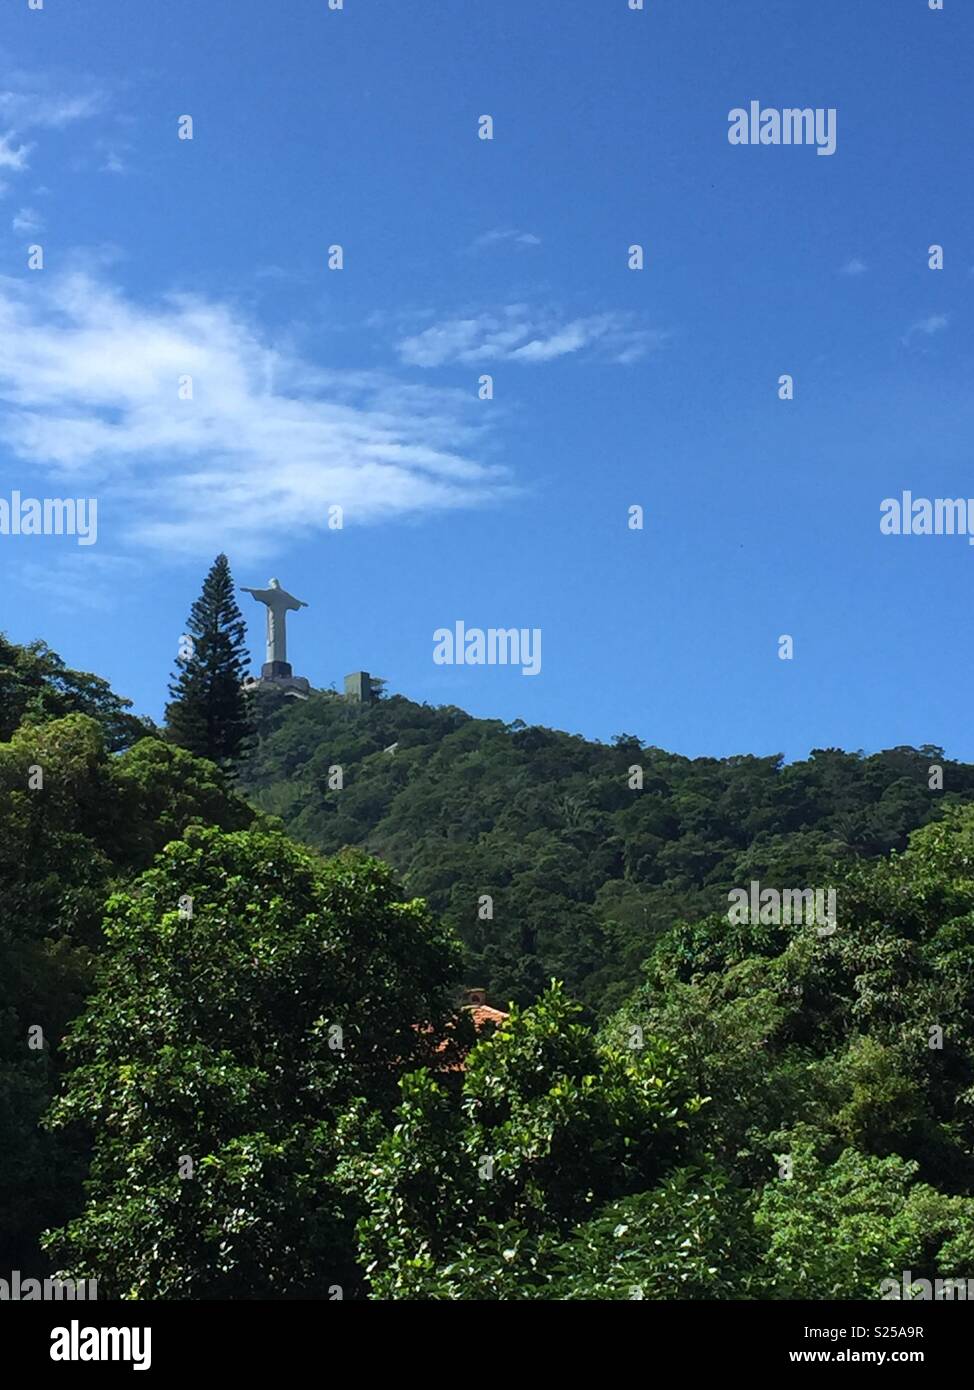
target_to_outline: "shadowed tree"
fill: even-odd
[[[172,699],[165,710],[169,740],[228,769],[243,750],[252,730],[249,702],[242,685],[248,658],[245,639],[245,624],[235,598],[232,578],[226,554],[219,554],[205,579],[200,597],[194,602],[186,628],[191,641],[177,658],[177,671],[169,688]]]

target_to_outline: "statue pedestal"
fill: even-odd
[[[263,664],[261,670],[261,679],[266,680],[293,680],[293,671],[290,663],[283,661],[270,661]]]
[[[310,683],[306,678],[294,677],[289,663],[283,662],[264,663],[260,678],[251,676],[244,679],[243,686],[246,691],[267,690],[277,690],[294,697],[306,699],[310,692]]]

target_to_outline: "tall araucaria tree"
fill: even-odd
[[[205,580],[200,597],[193,604],[187,626],[188,643],[184,638],[177,660],[177,669],[169,688],[171,699],[165,710],[169,739],[198,756],[208,758],[224,768],[232,766],[252,731],[249,700],[241,685],[249,659],[245,639],[246,627],[236,600],[228,559],[222,552],[215,560]]]

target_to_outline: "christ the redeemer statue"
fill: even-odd
[[[296,611],[308,605],[283,589],[276,578],[270,578],[268,589],[259,589],[242,586],[242,591],[251,593],[256,600],[266,605],[267,610],[266,627],[266,663],[261,672],[265,678],[290,678],[293,672],[287,661],[286,626],[286,612]]]

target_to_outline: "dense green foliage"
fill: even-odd
[[[220,553],[205,578],[199,598],[193,603],[187,625],[188,648],[177,655],[177,670],[170,686],[171,701],[166,708],[166,725],[168,738],[199,757],[211,760],[229,772],[253,732],[248,697],[242,687],[248,661],[245,638],[246,628],[236,599],[228,559]]]
[[[553,987],[533,1009],[515,1013],[490,1041],[477,1046],[469,1057],[459,1101],[425,1072],[406,1078],[393,1129],[369,1152],[369,1125],[350,1123],[346,1138],[359,1155],[345,1162],[347,1188],[363,1197],[369,1209],[360,1226],[363,1259],[376,1297],[505,1298],[534,1283],[542,1253],[552,1250],[560,1237],[609,1200],[650,1186],[674,1163],[688,1119],[702,1101],[687,1094],[666,1045],[648,1047],[637,1055],[601,1042],[573,1018],[579,1012]]]
[[[340,1296],[398,1299],[877,1298],[886,1280],[965,1278],[974,1260],[974,822],[971,771],[927,747],[865,757],[828,750],[786,767],[777,759],[685,760],[622,738],[609,747],[555,732],[481,721],[396,698],[363,708],[322,693],[299,705],[261,697],[262,741],[245,769],[256,812],[213,763],[151,736],[102,681],[67,671],[43,646],[0,650],[0,882],[0,1245],[6,1264],[28,1271],[53,1268],[98,1280],[101,1294],[140,1298]],[[810,923],[728,921],[726,892],[755,878],[770,886],[835,885],[835,931]],[[500,1028],[476,1042],[453,988],[465,979],[522,1001]],[[942,765],[945,791],[930,789],[930,765]],[[343,766],[343,790],[328,787],[333,765]]]
[[[155,731],[150,721],[140,719],[128,713],[133,702],[115,694],[102,678],[68,668],[61,658],[44,643],[37,641],[25,646],[13,645],[0,632],[0,741],[7,741],[21,724],[34,724],[72,714],[87,714],[100,723],[107,746],[114,752]]]
[[[974,1252],[974,1043],[971,967],[974,949],[974,808],[962,808],[916,834],[907,853],[866,869],[855,867],[839,889],[839,923],[833,936],[804,925],[785,930],[783,944],[713,948],[696,968],[679,928],[656,945],[646,982],[596,1039],[571,1024],[558,992],[509,1022],[472,1052],[459,1101],[421,1075],[407,1080],[392,1133],[373,1132],[360,1120],[360,1158],[348,1168],[368,1197],[370,1212],[358,1227],[362,1254],[377,1296],[441,1298],[877,1298],[884,1279],[965,1278]],[[484,1176],[483,1155],[495,1156],[490,1176]]]
[[[557,731],[471,718],[456,708],[429,708],[395,696],[367,708],[321,694],[302,704],[262,697],[260,746],[241,774],[254,803],[281,817],[293,835],[328,854],[349,843],[365,847],[397,868],[410,891],[423,896],[465,942],[467,978],[489,988],[497,1004],[531,1002],[552,976],[564,980],[574,995],[603,1015],[625,1000],[656,940],[676,921],[694,922],[726,907],[728,890],[755,880],[794,886],[827,883],[838,865],[905,849],[907,833],[937,816],[945,805],[974,799],[974,767],[947,762],[938,748],[901,748],[870,756],[820,749],[803,761],[783,765],[781,757],[688,760],[621,735],[610,747]],[[943,766],[944,791],[929,790],[929,767]],[[328,768],[343,767],[343,789],[329,789]],[[481,896],[492,897],[492,919],[481,916]],[[630,786],[632,767],[642,769],[642,789]]]
[[[168,1298],[316,1294],[355,1285],[352,1225],[356,1199],[344,1200],[332,1181],[335,1120],[361,1094],[391,1105],[400,1073],[433,1058],[448,1019],[448,985],[457,971],[458,955],[421,903],[401,901],[387,869],[353,852],[326,865],[277,834],[192,829],[165,850],[154,867],[110,901],[106,923],[107,949],[96,992],[64,1045],[75,1070],[52,1118],[59,1126],[79,1121],[94,1134],[94,1153],[85,1211],[50,1243],[73,1277],[98,1279],[103,1296]]]
[[[24,723],[0,748],[0,1189],[0,1247],[9,1263],[28,1271],[38,1265],[37,1236],[44,1226],[69,1214],[78,1199],[84,1148],[43,1132],[38,1126],[62,1069],[58,1041],[92,986],[94,957],[101,947],[104,904],[114,886],[146,868],[165,844],[194,822],[238,830],[254,822],[254,811],[228,788],[218,769],[154,738],[143,738],[119,756],[109,751],[144,726],[123,711],[126,704],[95,677],[79,677],[38,645],[30,648],[5,648],[7,662],[0,675],[9,675],[17,694],[14,707],[0,704],[3,720],[11,721],[19,710]]]

